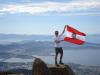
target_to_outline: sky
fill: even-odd
[[[57,30],[61,32],[62,32],[63,29],[65,25],[70,25],[75,28],[87,34],[100,34],[100,0],[0,0],[0,33],[11,34],[35,34],[46,35],[50,35],[54,34],[54,31]]]

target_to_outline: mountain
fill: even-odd
[[[53,41],[53,35],[25,35],[11,34],[0,34],[0,44],[8,44],[12,42],[16,42],[25,41],[23,42],[28,41]],[[93,35],[87,35],[86,38],[86,42],[94,43],[98,43],[96,44],[100,43],[100,34],[95,34]]]
[[[30,75],[31,71],[30,70],[32,63],[29,61],[34,59],[35,55],[39,56],[37,55],[43,56],[41,55],[46,56],[51,56],[52,53],[54,53],[54,47],[53,36],[47,35],[23,35],[7,34],[0,34],[0,71],[9,70],[7,71],[11,73],[13,72],[18,73],[22,72],[25,73],[29,73]],[[95,50],[99,51],[100,49],[100,40],[99,42],[100,38],[99,39],[100,35],[87,35],[86,39],[86,43],[83,45],[78,45],[66,42],[63,42],[63,46],[65,49],[66,50],[82,50],[82,49],[86,51],[89,49],[90,50]],[[73,69],[75,69],[77,75],[92,75],[89,73],[93,73],[93,74],[97,72],[98,73],[94,75],[98,75],[99,72],[93,70],[98,68],[96,67],[97,68],[76,65],[71,65]],[[100,71],[100,68],[97,69]],[[28,71],[27,69],[28,69],[29,69]]]
[[[0,34],[0,52],[2,52],[0,56],[4,53],[11,53],[13,52],[18,53],[19,50],[19,53],[24,52],[26,53],[24,54],[29,54],[27,53],[32,52],[33,54],[33,49],[35,54],[35,52],[40,54],[39,50],[40,51],[45,50],[43,51],[47,52],[47,50],[50,51],[52,51],[50,50],[54,48],[53,36],[47,35],[24,35],[8,34]],[[100,35],[87,35],[86,39],[86,43],[83,45],[76,45],[71,43],[65,42],[63,43],[63,47],[69,49],[76,49],[74,48],[79,49],[99,49],[100,47],[100,42],[99,44],[100,40],[99,42],[100,38],[99,39]]]
[[[32,40],[36,41],[40,40],[43,41],[47,41],[45,40],[50,41],[52,38],[52,36],[48,35],[25,35],[11,34],[0,34],[0,41],[14,42],[17,42],[26,40],[27,41]]]
[[[5,59],[13,57],[16,58],[18,57],[23,58],[32,58],[31,54],[32,55],[49,55],[53,53],[54,47],[53,36],[47,35],[23,35],[7,34],[0,34],[0,61],[2,61],[2,58]],[[99,50],[100,48],[99,38],[98,38],[100,35],[96,36],[98,35],[90,35],[86,37],[86,43],[83,45],[78,45],[66,42],[62,43],[64,44],[62,45],[65,50],[71,50],[69,49],[75,50],[73,49],[78,50],[82,50],[80,49],[88,50],[86,49],[97,50],[95,49]],[[93,42],[99,42],[97,43],[91,43]],[[96,39],[97,38],[99,39]],[[21,41],[18,41],[19,40]],[[93,41],[94,40],[96,41]]]

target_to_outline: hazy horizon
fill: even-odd
[[[39,35],[50,36],[54,36],[54,32],[53,34],[25,34],[21,33],[23,34],[19,33],[20,34],[14,33],[0,33],[2,36],[2,34],[7,35],[29,35],[27,36],[35,35]],[[97,33],[93,34],[85,34],[87,35],[91,35],[92,36],[96,35],[100,35],[100,33]]]

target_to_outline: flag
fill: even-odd
[[[85,43],[85,38],[86,34],[82,32],[81,32],[78,30],[68,25],[67,25],[66,29],[67,33],[67,35],[64,39],[64,41],[76,44],[81,45]]]

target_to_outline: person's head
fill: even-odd
[[[55,31],[55,36],[58,36],[59,35],[59,31]]]

